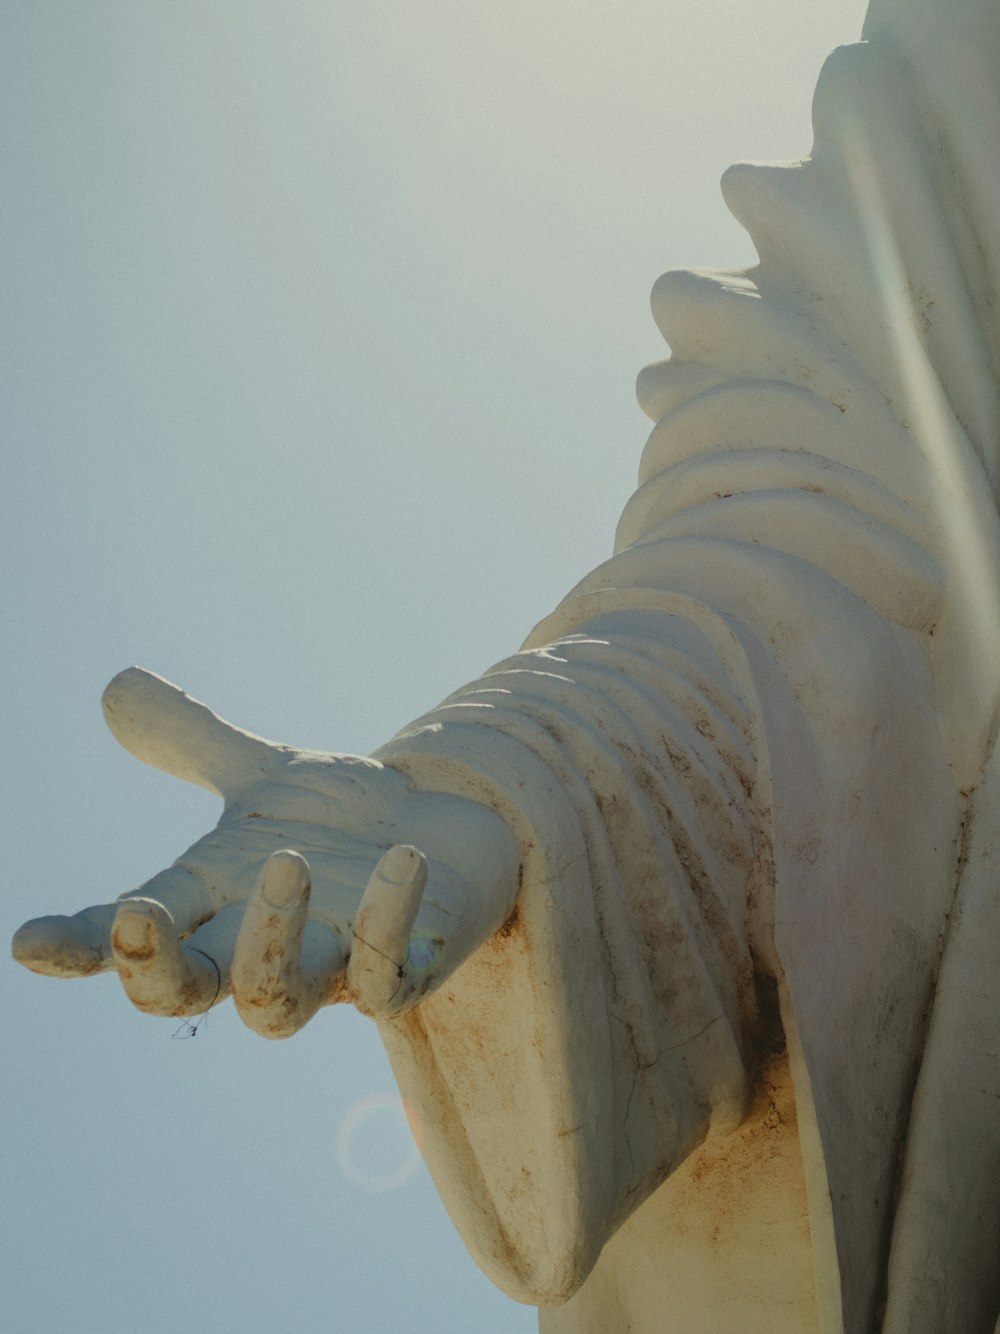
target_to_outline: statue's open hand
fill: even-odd
[[[198,1014],[231,992],[246,1024],[268,1037],[290,1036],[323,1005],[346,999],[378,1018],[403,1012],[444,979],[512,913],[518,882],[518,848],[501,818],[476,800],[417,791],[403,775],[372,760],[292,750],[241,732],[159,677],[132,668],[114,679],[104,694],[105,712],[113,734],[139,758],[224,796],[226,805],[220,824],[162,873],[118,901],[85,909],[73,917],[43,917],[27,923],[14,938],[14,957],[37,973],[77,977],[115,967],[133,1004],[152,1014]]]

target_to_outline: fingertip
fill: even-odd
[[[103,970],[109,965],[104,948],[106,936],[98,927],[77,917],[53,915],[30,920],[19,928],[12,939],[11,950],[14,960],[31,971],[44,976],[61,977],[86,976]]]
[[[117,673],[107,685],[102,695],[102,705],[112,710],[126,698],[149,690],[167,686],[173,689],[177,689],[163,678],[143,668],[133,665]]]
[[[183,1015],[206,1009],[229,993],[229,962],[224,949],[224,937],[213,947],[204,942],[196,946],[182,943],[173,917],[167,908],[155,900],[134,896],[119,902],[111,934],[112,952],[120,980],[131,1002],[143,1012],[160,1015]],[[224,911],[211,921],[216,924],[223,919]]]
[[[293,850],[285,849],[271,855],[265,864],[262,874],[259,893],[261,898],[273,908],[287,908],[309,898],[311,887],[310,867],[305,858]]]
[[[163,932],[174,929],[173,917],[164,906],[155,900],[138,897],[122,900],[117,910],[111,934],[112,946],[116,954],[123,954],[132,961],[151,959],[158,949]]]
[[[427,873],[427,861],[423,853],[413,845],[396,844],[383,854],[376,865],[375,872],[379,879],[388,884],[410,886],[417,880],[426,881]]]

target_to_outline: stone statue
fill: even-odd
[[[1000,289],[1000,6],[993,0],[873,0],[862,43],[836,51],[818,83],[813,156],[795,165],[734,167],[723,189],[761,256],[749,272],[669,273],[654,288],[654,314],[673,355],[640,375],[640,402],[656,424],[610,560],[584,579],[517,652],[398,735],[370,759],[293,751],[236,729],[161,679],[133,668],[112,681],[103,700],[111,731],[134,755],[224,797],[220,825],[139,891],[68,918],[42,918],[21,928],[14,954],[32,970],[64,976],[115,968],[132,1003],[154,1014],[196,1014],[231,993],[245,1023],[268,1037],[292,1035],[320,1006],[348,999],[376,1019],[402,1089],[425,1123],[425,1157],[453,1219],[480,1265],[512,1297],[541,1306],[541,1331],[989,1334],[1000,1311],[1000,1021],[994,964],[1000,933],[997,722]]]

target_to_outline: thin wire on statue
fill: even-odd
[[[207,1024],[210,1011],[218,999],[221,989],[221,971],[216,961],[209,955],[196,947],[188,946],[188,949],[199,954],[210,962],[215,970],[217,981],[216,991],[206,1010],[193,1022],[187,1019],[182,1022],[171,1036],[173,1040],[178,1040],[196,1037],[200,1029],[204,1028]]]

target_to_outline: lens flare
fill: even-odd
[[[417,1115],[396,1093],[369,1094],[351,1107],[344,1116],[337,1131],[336,1144],[337,1161],[343,1174],[352,1184],[369,1193],[388,1193],[399,1189],[411,1179],[420,1164],[420,1130]]]

